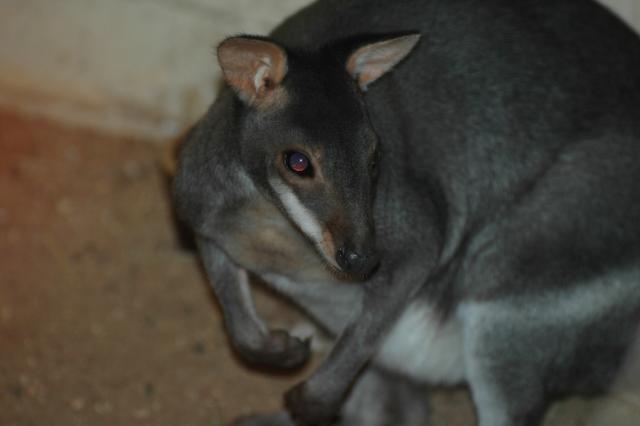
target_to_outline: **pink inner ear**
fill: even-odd
[[[416,34],[392,39],[374,43],[361,47],[351,54],[347,61],[346,68],[350,75],[357,80],[361,89],[366,90],[368,85],[379,78],[391,69],[409,54],[418,41],[420,36]]]
[[[218,60],[227,83],[234,88],[243,101],[251,103],[266,95],[268,91],[279,84],[286,74],[286,55],[283,49],[271,42],[244,37],[233,37],[222,42],[218,48]]]
[[[363,52],[359,61],[361,64],[355,64],[351,69],[347,68],[351,74],[357,76],[358,83],[362,86],[366,86],[376,80],[389,70],[395,64],[390,52],[382,53],[378,56],[374,55],[370,55],[366,52]]]

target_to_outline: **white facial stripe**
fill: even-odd
[[[319,223],[312,213],[303,205],[293,191],[286,186],[283,182],[276,178],[270,178],[269,182],[280,199],[284,207],[289,214],[291,218],[308,237],[316,244],[320,244],[322,240],[322,229]]]
[[[291,218],[305,235],[310,238],[328,262],[337,268],[338,266],[333,258],[332,253],[326,253],[325,247],[322,240],[324,240],[322,227],[311,211],[304,206],[294,192],[278,178],[270,178],[269,182],[281,201],[285,209]]]

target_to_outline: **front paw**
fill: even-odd
[[[340,398],[336,398],[336,395],[326,394],[311,391],[306,381],[290,389],[285,395],[285,404],[296,425],[303,426],[328,426],[336,423],[340,408]]]
[[[255,415],[247,417],[243,417],[238,419],[234,421],[233,426],[295,426],[289,415],[286,411],[281,411],[281,412],[266,414]]]
[[[244,358],[254,364],[273,368],[284,369],[293,369],[304,365],[310,356],[310,339],[300,339],[291,335],[287,332],[283,330],[273,330],[266,335],[257,346],[238,345],[238,350]]]

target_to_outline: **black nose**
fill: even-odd
[[[379,262],[377,255],[373,253],[366,255],[343,247],[343,248],[338,249],[336,256],[336,260],[341,269],[345,272],[354,274],[367,275],[376,267]]]

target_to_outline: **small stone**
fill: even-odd
[[[141,420],[149,418],[151,414],[150,410],[149,410],[145,408],[141,408],[134,411],[133,416],[136,419]]]
[[[110,315],[114,320],[118,320],[119,321],[125,319],[126,315],[124,310],[120,308],[117,308],[113,310]]]
[[[109,413],[114,410],[113,409],[112,405],[107,401],[104,401],[96,403],[93,406],[94,411],[98,414],[105,414]]]
[[[193,352],[198,355],[206,353],[205,352],[205,348],[206,350],[204,343],[201,341],[197,341],[193,346]]]
[[[85,406],[85,401],[83,398],[79,397],[77,397],[72,400],[70,404],[73,410],[78,411],[82,411]]]
[[[126,179],[131,181],[139,179],[143,174],[143,168],[140,163],[133,161],[128,161],[122,169],[123,174]]]
[[[10,392],[18,399],[22,398],[24,391],[21,385],[10,385],[9,388]]]
[[[152,397],[155,393],[155,388],[153,384],[151,383],[146,383],[144,388],[145,394],[148,397]]]
[[[102,326],[98,324],[92,324],[90,328],[91,334],[93,334],[95,336],[100,336],[104,334],[104,330]]]
[[[7,322],[11,320],[13,316],[12,308],[5,306],[1,308],[0,313],[0,320],[3,322]]]
[[[144,322],[146,326],[150,327],[154,327],[156,324],[156,322],[154,318],[149,315],[145,315],[144,318]]]
[[[33,368],[37,366],[38,364],[37,359],[31,356],[28,356],[26,359],[26,364],[31,368]]]
[[[77,148],[73,147],[68,147],[64,152],[64,156],[65,160],[71,163],[76,163],[79,161],[80,157],[79,153]]]
[[[58,213],[62,215],[66,216],[70,215],[73,211],[73,207],[72,203],[69,199],[65,198],[61,198],[57,203],[56,208]]]

